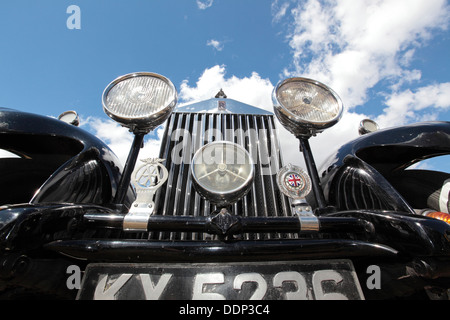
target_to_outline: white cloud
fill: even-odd
[[[376,116],[382,128],[412,121],[435,119],[441,110],[448,110],[450,105],[450,83],[435,84],[416,89],[404,89],[405,85],[418,83],[422,76],[421,71],[410,67],[417,48],[426,44],[436,30],[444,30],[449,24],[450,12],[446,0],[308,0],[295,2],[291,0],[275,0],[272,6],[273,21],[283,23],[288,29],[289,44],[292,49],[292,65],[283,70],[285,76],[307,76],[326,83],[340,95],[346,107],[342,120],[334,127],[310,139],[318,166],[337,147],[358,136],[357,128],[360,121],[368,116],[356,112],[356,107],[369,101],[369,91],[382,82],[390,83],[389,92],[381,92],[385,98],[385,108]],[[179,97],[182,104],[210,99],[222,88],[229,98],[272,111],[271,94],[274,86],[269,79],[263,79],[256,71],[245,77],[227,76],[224,64],[206,68],[194,84],[185,79],[180,86]],[[92,120],[90,124],[100,138],[106,140],[123,161],[127,157],[132,138],[131,133],[112,122]],[[298,152],[298,141],[278,124],[280,141],[282,146],[284,161],[303,165],[302,155]],[[157,137],[149,139],[141,153],[157,157],[162,132],[160,128]],[[196,1],[201,10],[212,6],[212,0]],[[218,40],[211,40],[206,44],[216,48],[224,48]],[[366,110],[372,114],[379,110]]]
[[[108,145],[119,158],[124,165],[132,143],[133,137],[131,133],[126,128],[122,127],[117,123],[111,120],[105,120],[98,118],[93,117],[89,117],[86,119],[82,119],[80,122],[82,127],[86,126],[88,130],[94,133],[97,137],[103,141],[108,144]]]
[[[222,51],[224,47],[224,43],[217,40],[213,39],[207,41],[207,46],[210,46],[214,48],[214,49],[218,51]]]
[[[395,82],[403,81],[404,76],[416,81],[421,72],[408,70],[409,63],[414,53],[414,49],[430,39],[432,30],[446,28],[449,21],[449,10],[445,0],[376,0],[327,0],[323,1],[308,0],[299,2],[298,6],[292,10],[293,28],[289,33],[290,45],[293,50],[293,69],[286,70],[286,74],[300,74],[320,80],[330,85],[341,95],[346,106],[350,109],[367,102],[367,91],[383,80]]]
[[[414,92],[409,89],[401,92],[392,94],[386,102],[387,108],[383,110],[383,113],[375,120],[383,127],[402,125],[411,122],[433,120],[437,120],[437,113],[441,110],[450,109],[450,82],[437,84],[419,88]]]
[[[125,165],[133,140],[134,136],[128,129],[121,126],[112,120],[108,119],[106,120],[89,116],[87,119],[82,119],[81,126],[85,126],[87,130],[91,132],[107,144],[110,148],[117,156],[123,165]],[[152,158],[157,158],[159,154],[160,145],[164,131],[164,126],[161,126],[155,129],[156,137],[155,134],[147,136],[144,142],[144,146],[139,153],[139,159]]]
[[[321,0],[297,1],[297,6],[288,13],[282,11],[283,5],[277,0],[276,4],[280,11],[274,11],[275,18],[279,15],[284,17],[283,23],[290,28],[288,35],[289,44],[292,49],[292,65],[284,70],[284,76],[305,76],[324,82],[334,89],[343,100],[346,110],[340,123],[311,140],[311,145],[317,156],[317,164],[321,163],[323,154],[329,154],[331,149],[357,137],[357,128],[359,121],[367,116],[355,112],[355,108],[368,102],[370,98],[369,91],[381,83],[389,83],[388,92],[379,92],[385,99],[386,108],[382,110],[367,110],[371,113],[380,113],[377,119],[382,127],[404,124],[413,121],[432,120],[438,118],[439,112],[448,108],[448,83],[438,84],[417,89],[414,91],[401,89],[406,85],[417,85],[422,77],[421,71],[409,67],[417,48],[426,44],[432,37],[434,30],[447,30],[450,14],[449,7],[446,0]],[[287,4],[293,1],[283,1]]]
[[[194,84],[190,84],[188,80],[183,81],[180,87],[179,94],[180,106],[212,98],[221,88],[226,93],[228,98],[236,100],[273,112],[271,96],[274,86],[269,79],[262,79],[258,73],[254,72],[249,76],[240,78],[226,75],[226,65],[217,65],[205,70]],[[81,121],[82,125],[108,144],[124,165],[134,137],[129,131],[112,120],[90,117]],[[332,152],[334,147],[342,144],[342,137],[352,138],[357,137],[357,125],[365,116],[348,112],[336,126],[317,136],[312,138],[311,145],[315,154],[318,165]],[[299,151],[299,142],[292,134],[285,130],[275,117],[279,140],[281,145],[284,162],[304,166],[303,156]],[[139,154],[139,159],[158,157],[160,145],[164,131],[164,125],[156,129],[156,137],[146,139],[144,147]]]
[[[196,0],[197,5],[199,9],[204,10],[212,6],[213,4],[213,0]]]
[[[267,110],[271,110],[271,93],[273,89],[272,83],[267,79],[262,79],[255,71],[248,77],[239,78],[235,76],[226,77],[226,66],[222,65],[217,65],[210,68],[206,69],[195,84],[195,86],[191,86],[188,80],[183,81],[180,87],[179,98],[184,104],[209,99],[215,96],[217,92],[222,88],[228,97]]]
[[[286,14],[289,7],[289,3],[287,2],[285,2],[280,5],[278,0],[276,0],[272,3],[271,10],[272,10],[273,22],[279,22]]]
[[[179,98],[186,104],[204,100],[212,98],[222,88],[228,98],[236,100],[268,111],[273,112],[273,106],[271,97],[274,86],[269,79],[262,79],[258,73],[254,72],[248,77],[239,78],[235,76],[226,77],[226,66],[222,65],[216,65],[216,66],[206,69],[194,85],[190,85],[187,79],[181,84]],[[304,164],[302,155],[299,152],[299,143],[293,135],[283,128],[276,118],[275,119],[282,151],[282,155],[285,162],[300,165]],[[322,159],[319,154],[319,159]]]

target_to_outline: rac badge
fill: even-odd
[[[289,164],[279,170],[277,177],[277,183],[282,193],[291,198],[296,200],[303,199],[308,195],[311,190],[311,181],[309,176],[304,170],[299,167]]]

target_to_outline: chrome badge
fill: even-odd
[[[146,231],[148,220],[154,209],[154,205],[153,198],[155,193],[166,181],[168,177],[168,172],[162,163],[165,160],[156,158],[150,158],[148,159],[139,160],[144,163],[136,168],[132,176],[132,182],[136,191],[136,199],[132,204],[128,214],[124,217],[123,228],[126,231]]]
[[[311,190],[311,181],[309,176],[304,170],[297,166],[289,164],[279,170],[277,177],[277,183],[282,193],[290,198],[295,199],[304,199],[308,195]]]
[[[305,200],[305,197],[310,193],[312,184],[309,176],[302,168],[289,164],[281,168],[277,175],[277,183],[282,193],[292,199],[293,215],[298,216],[300,224],[300,230],[314,232],[319,231],[320,227],[319,220],[314,214],[312,209]]]

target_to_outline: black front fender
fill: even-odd
[[[410,205],[398,191],[392,186],[391,182],[397,174],[413,164],[422,160],[436,156],[450,154],[450,122],[426,122],[382,130],[362,136],[344,145],[322,165],[321,171],[322,175],[322,184],[326,200],[332,205],[337,206],[339,210],[370,209],[379,209],[399,211],[414,213]]]

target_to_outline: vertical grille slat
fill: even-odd
[[[278,139],[278,135],[276,134],[276,130],[273,117],[269,118],[270,123],[267,130],[269,130],[272,149],[272,154],[274,158],[278,168],[281,168],[283,165],[281,152],[280,148],[280,144]],[[274,192],[277,199],[279,199],[281,213],[282,212],[286,217],[288,214],[290,206],[288,198],[283,196],[279,193]],[[272,178],[276,186],[276,173],[273,173]]]
[[[188,169],[188,165],[186,165],[186,159],[191,156],[188,151],[190,142],[185,140],[187,139],[184,129],[189,126],[191,114],[187,114],[187,115],[184,119],[184,126],[183,121],[179,121],[179,125],[178,127],[181,132],[179,133],[179,137],[183,137],[182,160],[182,164],[178,168],[178,176],[175,185],[175,190],[174,215],[180,215],[181,209],[180,204],[184,201],[185,189],[183,185],[184,173],[185,169]]]
[[[253,128],[252,132],[254,136],[252,139],[257,145],[255,149],[256,149],[257,159],[257,163],[255,163],[257,169],[255,177],[259,185],[255,186],[261,190],[262,194],[267,195],[266,193],[264,181],[262,162],[263,163],[261,149],[262,151],[261,145],[263,145],[262,137],[258,137],[257,134],[259,133],[257,121],[257,117],[252,117],[253,123]],[[261,206],[260,210],[261,210],[263,216],[267,217],[269,216],[266,196],[262,197],[258,197],[260,200]],[[250,124],[250,116],[246,116]]]
[[[264,175],[263,174],[264,183],[267,187],[266,188],[266,193],[270,193],[270,197],[267,197],[268,212],[271,213],[271,216],[276,215],[277,212],[282,212],[276,199],[275,188],[277,188],[276,184],[275,179],[277,172],[273,170],[273,164],[272,164],[274,149],[270,149],[272,145],[271,141],[268,136],[270,133],[268,129],[269,123],[265,122],[269,119],[261,119],[261,128],[262,130],[258,141],[262,141],[265,143],[260,144],[260,148],[262,155],[268,155],[267,163],[263,163]],[[281,233],[274,236],[277,238],[281,237]],[[263,156],[260,157],[263,159]]]
[[[268,114],[256,115],[225,113],[210,113],[204,112],[196,113],[174,112],[168,122],[159,157],[165,159],[165,165],[169,173],[169,178],[157,193],[155,201],[155,215],[210,216],[216,208],[207,200],[203,199],[195,190],[190,172],[190,161],[197,150],[211,142],[219,140],[231,141],[244,147],[250,154],[255,164],[255,178],[251,189],[245,197],[232,206],[233,214],[249,217],[291,216],[289,200],[281,194],[276,183],[276,174],[282,165],[279,144],[274,125],[273,116]],[[202,233],[162,233],[149,233],[149,238],[164,240],[201,240],[212,239],[210,235]],[[245,234],[243,239],[252,240],[284,237],[291,237],[291,235],[271,234]]]

